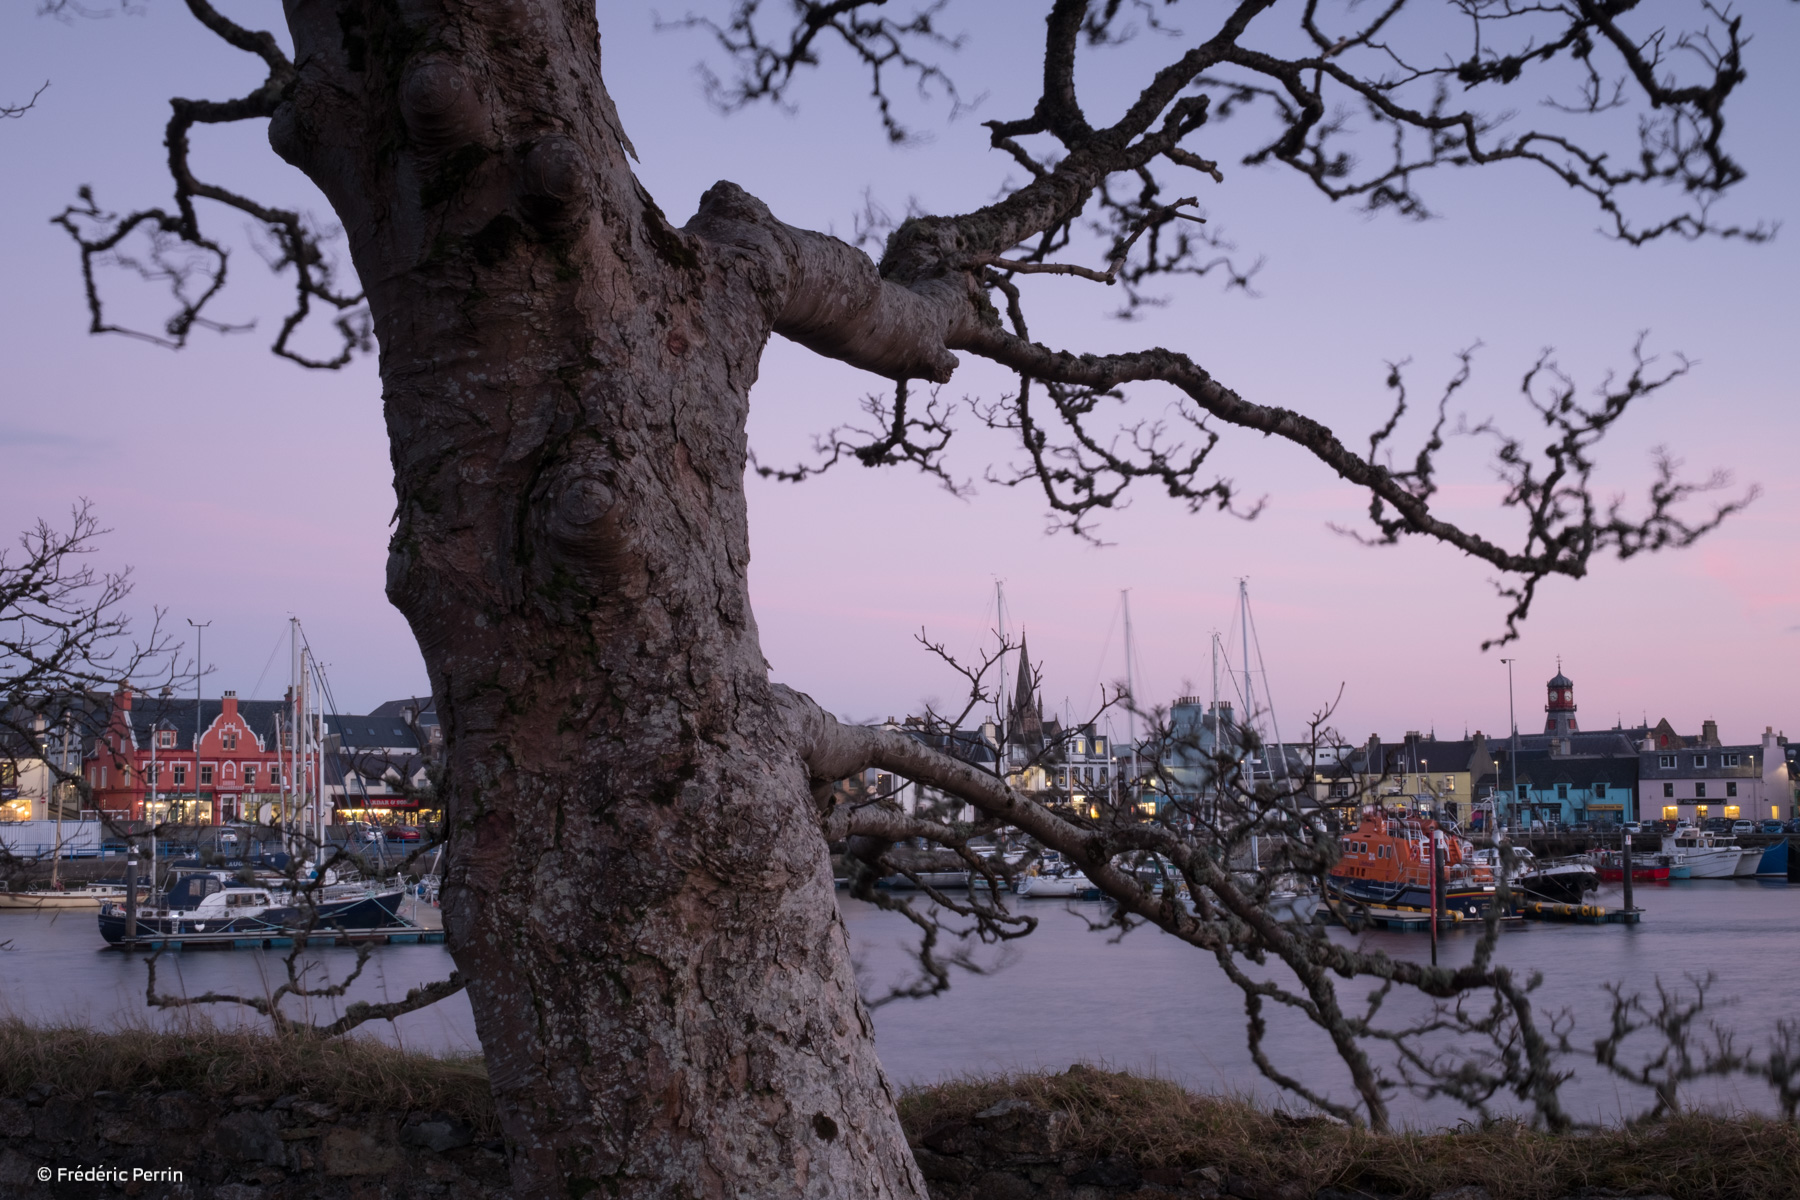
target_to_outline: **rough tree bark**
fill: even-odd
[[[761,206],[726,184],[712,190],[694,230],[674,228],[634,178],[604,85],[593,6],[525,2],[445,7],[290,2],[298,77],[271,122],[271,145],[323,188],[341,219],[374,316],[399,505],[387,590],[418,636],[446,722],[451,840],[445,910],[452,951],[465,976],[522,1195],[924,1195],[858,997],[808,780],[772,692],[746,590],[745,417],[763,346],[774,329],[891,375],[948,373],[941,319],[880,282],[861,254],[778,226]]]
[[[1193,201],[1162,202],[1150,168],[1160,161],[1219,180],[1218,166],[1180,145],[1212,112],[1268,100],[1285,132],[1255,156],[1295,167],[1328,195],[1418,211],[1411,175],[1438,164],[1534,161],[1595,198],[1632,241],[1667,232],[1762,236],[1684,216],[1642,234],[1626,228],[1613,192],[1678,179],[1705,202],[1742,176],[1718,145],[1722,104],[1741,77],[1737,19],[1720,16],[1709,86],[1679,88],[1658,76],[1660,41],[1638,44],[1619,30],[1617,5],[1541,10],[1568,27],[1555,42],[1389,76],[1388,50],[1373,40],[1401,5],[1386,6],[1361,33],[1328,35],[1304,6],[1305,57],[1283,60],[1238,44],[1271,0],[1244,0],[1152,79],[1114,126],[1095,128],[1075,97],[1076,45],[1113,40],[1121,5],[1052,0],[1045,23],[1044,92],[1029,118],[988,123],[992,142],[1031,175],[1020,188],[972,214],[906,221],[878,265],[838,240],[789,227],[734,184],[715,184],[685,227],[668,220],[639,183],[605,83],[592,0],[285,0],[294,57],[198,0],[186,6],[213,34],[268,64],[267,83],[236,101],[175,100],[167,137],[178,207],[110,217],[87,195],[58,219],[81,244],[94,332],[129,332],[104,320],[93,272],[137,228],[214,255],[216,271],[151,341],[180,347],[223,280],[224,250],[201,232],[195,199],[233,206],[270,230],[299,284],[274,350],[311,366],[340,366],[365,338],[351,313],[341,356],[310,361],[287,343],[313,304],[350,311],[303,219],[200,181],[188,165],[191,126],[268,117],[271,146],[324,190],[342,223],[374,323],[399,502],[387,590],[418,636],[446,727],[449,837],[445,924],[473,1006],[521,1196],[923,1196],[857,993],[831,883],[826,833],[894,837],[873,811],[858,826],[829,811],[828,782],[880,761],[915,774],[1063,849],[1143,916],[1153,907],[1102,844],[956,762],[901,740],[839,729],[812,703],[770,683],[746,589],[745,418],[764,343],[775,333],[898,383],[888,431],[856,457],[930,465],[938,417],[904,410],[906,380],[947,380],[961,349],[1006,365],[1021,383],[1000,421],[1017,430],[1051,507],[1076,525],[1140,477],[1192,506],[1232,504],[1230,482],[1197,483],[1221,422],[1285,438],[1370,493],[1377,537],[1434,536],[1520,578],[1510,622],[1548,574],[1579,576],[1600,549],[1624,555],[1693,541],[1733,507],[1691,526],[1672,511],[1697,489],[1662,476],[1640,521],[1597,509],[1587,491],[1590,447],[1632,399],[1662,385],[1639,370],[1592,412],[1564,399],[1539,410],[1552,438],[1541,475],[1515,440],[1499,445],[1503,479],[1528,528],[1518,551],[1441,521],[1430,508],[1443,418],[1410,468],[1383,466],[1381,430],[1364,457],[1307,416],[1246,401],[1181,352],[1075,355],[1030,341],[1018,297],[1022,274],[1082,272],[1048,260],[1096,198],[1116,234],[1109,281],[1185,271],[1195,245],[1170,235]],[[1537,132],[1497,142],[1477,117],[1443,109],[1444,84],[1504,83],[1563,48],[1584,63],[1597,42],[1613,46],[1667,125],[1645,124],[1646,156],[1624,169]],[[734,22],[720,40],[759,65],[740,96],[777,96],[821,30],[893,43],[930,28],[860,18],[861,0],[800,1],[790,50],[770,53]],[[1122,454],[1086,426],[1100,399],[1142,381],[1174,389],[1199,450],[1128,437]],[[1322,91],[1341,87],[1382,121],[1425,138],[1365,179],[1344,179]],[[1415,83],[1441,99],[1414,110],[1395,97]],[[1368,52],[1377,65],[1358,77],[1341,56]],[[1145,230],[1149,262],[1120,269]],[[1120,178],[1143,186],[1129,202],[1106,192]]]

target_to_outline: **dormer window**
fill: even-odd
[[[1704,769],[1707,765],[1707,755],[1695,755],[1693,764],[1696,769]]]
[[[173,748],[175,745],[175,732],[170,730],[163,730],[158,732],[157,737],[157,745],[161,748]]]

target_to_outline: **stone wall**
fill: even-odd
[[[18,1098],[0,1098],[0,1197],[4,1200],[87,1200],[111,1194],[165,1200],[407,1200],[428,1197],[450,1200],[495,1200],[506,1195],[507,1171],[502,1146],[443,1114],[424,1112],[352,1112],[297,1096],[206,1099],[188,1092],[147,1089],[128,1094],[103,1092],[78,1100],[56,1095],[40,1083]]]

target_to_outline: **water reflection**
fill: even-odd
[[[1104,905],[1038,901],[1029,909],[1043,919],[1037,933],[1014,944],[990,975],[957,974],[949,994],[927,1000],[895,1002],[875,1013],[878,1049],[899,1084],[1019,1068],[1063,1069],[1076,1060],[1154,1072],[1202,1089],[1276,1095],[1254,1068],[1245,1045],[1243,999],[1208,956],[1152,929],[1118,940],[1088,931],[1088,919],[1104,920]],[[1800,889],[1777,881],[1692,881],[1635,890],[1643,925],[1597,927],[1530,923],[1502,937],[1501,961],[1544,973],[1539,1005],[1572,1013],[1575,1044],[1590,1043],[1610,1012],[1601,985],[1611,980],[1645,992],[1713,971],[1718,977],[1712,1016],[1758,1047],[1789,1008],[1791,964],[1800,960]],[[142,960],[101,949],[92,913],[0,913],[0,936],[15,948],[0,955],[0,1013],[99,1026],[171,1026],[187,1018],[145,1008]],[[284,951],[183,951],[164,956],[158,978],[163,990],[193,995],[212,990],[267,995],[285,978]],[[450,971],[450,958],[442,946],[379,947],[348,998],[313,1002],[315,1015],[328,1020],[353,1000],[391,1000]],[[849,940],[871,992],[899,982],[908,968],[909,923],[862,902],[842,900]],[[358,1034],[437,1053],[477,1049],[467,998],[460,995],[393,1023],[371,1023]],[[1348,1099],[1347,1082],[1323,1035],[1287,1013],[1271,1014],[1270,1055],[1304,1081]],[[1638,1106],[1641,1094],[1600,1076],[1591,1064],[1565,1093],[1570,1106],[1584,1117],[1608,1117]],[[1732,1083],[1707,1099],[1731,1108],[1768,1109],[1767,1093],[1755,1084]],[[1370,933],[1361,940],[1399,956],[1428,955],[1423,934]],[[1426,1125],[1459,1118],[1459,1111],[1400,1099],[1395,1112]],[[331,948],[310,953],[307,959],[341,978],[354,962],[354,950]],[[1474,936],[1458,932],[1444,937],[1441,962],[1467,962]],[[255,1015],[214,1005],[210,1014],[219,1023],[257,1022]],[[1617,887],[1599,893],[1596,903],[1619,905]]]

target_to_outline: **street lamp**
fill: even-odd
[[[195,807],[197,811],[200,795],[199,790],[200,768],[200,744],[203,731],[203,713],[202,684],[204,673],[203,654],[203,630],[211,625],[211,620],[199,624],[188,618],[187,623],[196,630],[196,727],[193,745],[194,768]]]
[[[1514,706],[1513,671],[1514,658],[1505,658],[1500,660],[1508,666],[1509,722],[1511,731],[1509,742],[1510,746],[1509,755],[1511,782],[1508,799],[1516,805],[1517,793],[1517,733],[1516,714]]]

